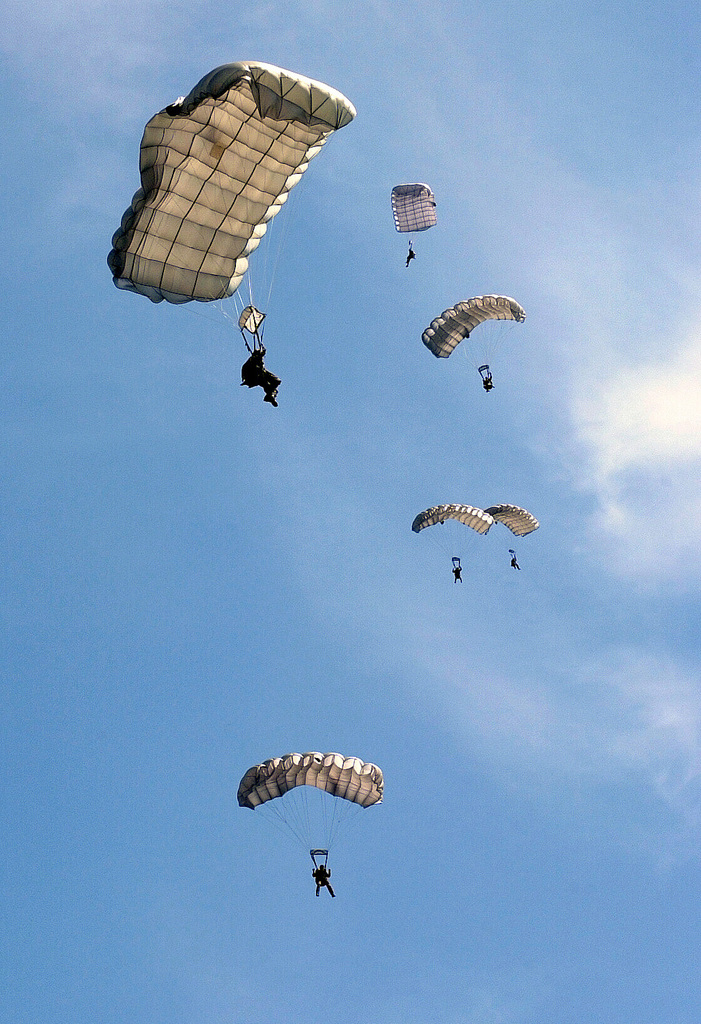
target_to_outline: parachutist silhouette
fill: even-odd
[[[416,255],[413,249],[411,241],[409,247],[408,253],[406,261],[406,267],[408,267],[411,261],[415,259]]]
[[[482,378],[483,389],[488,392],[494,387],[491,372],[488,365],[479,366],[479,372]]]
[[[453,557],[452,561],[453,565],[452,571],[454,576],[454,583],[463,582],[461,574],[462,570],[459,558]]]
[[[511,556],[511,569],[520,569],[521,567],[516,560],[516,552],[509,548],[509,553]]]
[[[319,897],[321,887],[326,887],[332,897],[336,897],[329,880],[331,875],[331,869],[328,869],[325,864],[321,864],[320,866],[312,870],[312,875],[316,883],[316,896]]]
[[[259,386],[265,391],[264,401],[269,403],[276,407],[278,404],[276,400],[277,392],[282,380],[268,370],[264,364],[265,347],[261,345],[254,349],[250,356],[243,365],[241,371],[242,380],[241,385],[251,388]]]

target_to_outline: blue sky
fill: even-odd
[[[701,106],[699,95],[701,16],[695,3],[401,3],[132,3],[8,3],[1,31],[7,114],[2,166],[4,179],[3,568],[3,1019],[16,1024],[328,1022],[332,1024],[697,1024],[701,1014],[699,927],[701,809],[700,493],[701,433]],[[145,121],[221,63],[260,59],[333,85],[357,106],[357,120],[331,138],[270,230],[271,247],[282,241],[267,318],[268,365],[283,379],[276,411],[238,383],[244,353],[230,304],[174,308],[115,290],[106,262],[112,235],[138,184],[138,146]],[[342,751],[378,763],[385,771],[385,803],[360,814],[332,852],[336,900],[314,898],[308,853],[235,802],[239,778],[267,756],[309,749]],[[516,297],[528,319],[505,335],[493,359],[496,388],[486,396],[468,355],[436,361],[421,344],[421,332],[447,305],[491,291]],[[526,506],[542,527],[518,543],[500,526],[462,550],[465,584],[454,586],[448,553],[409,528],[417,511],[442,501]],[[389,191],[405,181],[428,181],[438,198],[438,226],[414,239],[418,260],[405,269],[406,239],[393,230]],[[522,572],[509,569],[509,547],[517,548]],[[251,264],[263,278],[264,245]]]

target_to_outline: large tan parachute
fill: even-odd
[[[265,63],[242,62],[224,65],[207,74],[188,95],[155,115],[146,126],[140,149],[141,184],[115,233],[108,261],[116,287],[144,294],[154,302],[211,301],[233,295],[248,267],[248,259],[265,233],[269,221],[280,211],[292,189],[332,133],[355,118],[355,108],[339,91],[302,76]]]
[[[242,778],[238,791],[238,802],[240,806],[254,809],[262,804],[282,796],[296,787],[303,786],[315,787],[331,795],[365,807],[382,802],[384,782],[382,771],[377,765],[336,753],[307,752],[303,753],[290,753],[280,757],[272,758],[250,768]]]

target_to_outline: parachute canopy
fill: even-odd
[[[513,533],[517,536],[524,536],[538,529],[540,523],[533,515],[520,507],[508,504],[499,504],[485,510],[486,514],[491,515],[495,522],[499,522],[506,526]]]
[[[422,335],[422,341],[436,357],[448,357],[459,343],[470,335],[476,326],[488,320],[512,320],[518,322],[525,320],[526,314],[522,307],[512,298],[498,295],[485,295],[474,297],[446,310],[438,317],[434,319]]]
[[[248,267],[248,258],[266,232],[268,222],[280,211],[291,190],[334,131],[348,124],[355,116],[355,108],[339,91],[302,76],[265,63],[241,62],[219,66],[203,78],[188,95],[155,115],[146,126],[140,148],[141,187],[135,194],[113,239],[108,261],[116,287],[144,294],[154,302],[211,301],[233,295]]]
[[[538,528],[539,524],[532,514],[523,509],[513,505],[496,505],[484,510],[467,505],[455,504],[444,504],[427,509],[417,515],[412,524],[412,530],[417,533],[425,528],[450,520],[456,520],[470,527],[480,534],[486,534],[495,522],[501,522],[517,536],[525,536]]]
[[[298,786],[310,786],[325,791],[331,795],[365,807],[381,802],[383,797],[383,772],[374,764],[364,762],[356,757],[346,757],[338,753],[307,752],[286,754],[282,757],[272,758],[250,768],[242,778],[238,791],[238,804],[253,809],[266,802],[279,797]]]
[[[429,186],[421,183],[414,184],[402,184],[394,187],[391,194],[392,207],[395,225],[398,232],[417,232],[426,230],[435,225],[437,221],[435,196]]]
[[[427,509],[416,516],[412,525],[412,530],[417,533],[427,527],[442,523],[448,519],[454,519],[470,527],[478,533],[486,534],[494,522],[493,517],[481,509],[467,505],[455,504],[446,504]]]

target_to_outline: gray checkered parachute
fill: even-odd
[[[519,323],[524,321],[526,316],[525,311],[514,299],[499,295],[484,295],[471,298],[443,311],[422,334],[422,342],[436,357],[447,358],[461,341],[469,337],[472,331],[481,324],[491,320],[498,321],[511,320]]]
[[[505,504],[496,505],[484,510],[467,505],[457,504],[445,504],[432,507],[420,513],[413,521],[412,530],[417,533],[428,527],[454,520],[469,527],[479,534],[486,534],[495,522],[500,522],[517,536],[524,536],[538,529],[539,522],[531,513],[517,506]]]
[[[422,183],[396,185],[392,190],[391,197],[392,208],[395,226],[398,232],[418,232],[427,230],[437,223],[435,197],[430,187]]]
[[[247,270],[249,256],[257,248],[270,220],[280,211],[294,186],[332,133],[355,118],[355,108],[341,93],[321,83],[268,64],[243,62],[224,65],[207,74],[188,95],[156,114],[146,125],[140,149],[141,185],[114,236],[108,262],[116,287],[144,294],[154,302],[212,301],[233,295]]]

